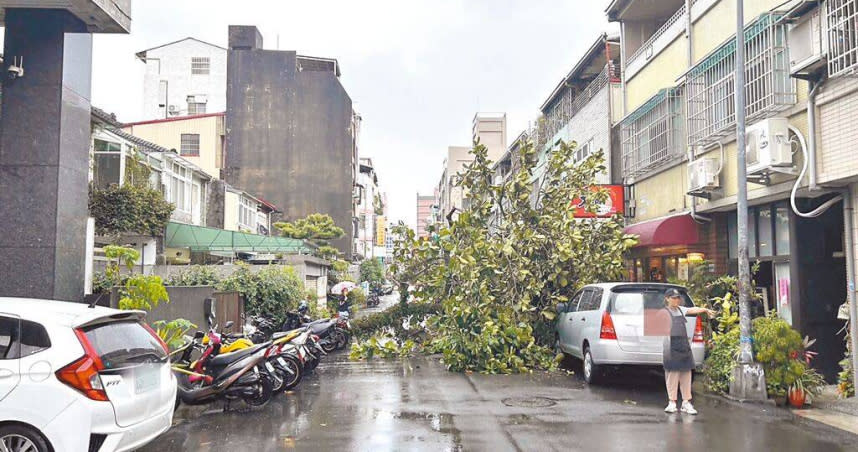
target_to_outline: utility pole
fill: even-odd
[[[743,0],[737,0],[735,54],[735,71],[734,80],[737,147],[737,169],[738,189],[737,193],[738,277],[740,329],[740,347],[737,367],[733,369],[733,380],[730,387],[731,396],[744,400],[759,400],[767,397],[762,366],[753,363],[753,354],[750,310],[751,288],[751,280],[748,250],[748,211],[745,121],[745,52]]]

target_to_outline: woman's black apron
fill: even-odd
[[[685,316],[680,312],[676,315],[669,309],[667,309],[671,319],[670,335],[664,347],[664,369],[668,371],[680,371],[693,370],[695,366],[694,359],[687,334],[686,324],[687,320]]]

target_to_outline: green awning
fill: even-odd
[[[299,254],[310,254],[311,249],[304,241],[290,238],[267,236],[227,230],[169,222],[166,229],[165,246],[171,248],[189,248],[193,251],[202,252],[253,252]]]

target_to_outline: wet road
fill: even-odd
[[[394,292],[393,294],[381,296],[379,299],[379,305],[375,307],[371,308],[362,308],[355,314],[355,318],[362,318],[362,317],[383,311],[392,306],[399,301],[399,297],[398,292]]]
[[[544,374],[501,376],[449,374],[434,358],[421,357],[400,361],[349,362],[344,353],[332,355],[292,393],[280,395],[264,407],[245,412],[191,411],[181,410],[172,429],[143,450],[147,452],[315,450],[319,451],[456,450],[537,450],[674,451],[697,450],[728,451],[834,451],[858,449],[858,438],[813,425],[798,424],[772,408],[743,408],[701,397],[694,401],[701,413],[697,417],[665,414],[661,380],[646,373],[626,374],[604,387],[586,387],[576,375]]]

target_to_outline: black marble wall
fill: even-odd
[[[90,136],[90,101],[92,54],[92,36],[81,21],[64,10],[6,9],[2,105],[3,116],[0,122],[0,296],[13,296],[49,298],[77,301],[83,298]],[[6,70],[16,57],[23,58],[25,73],[22,78],[10,79]]]

